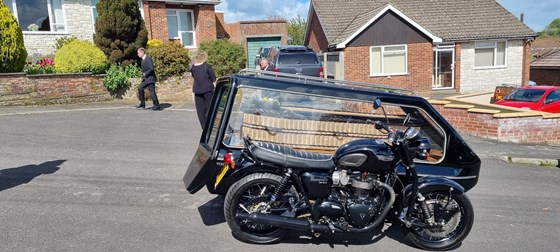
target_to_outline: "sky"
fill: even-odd
[[[282,16],[288,19],[297,18],[299,16],[303,18],[307,18],[310,0],[222,0],[221,4],[217,5],[216,10],[225,11],[225,20],[227,23],[239,21],[261,20],[271,16]],[[531,28],[537,32],[542,30],[556,18],[560,18],[560,0],[496,0],[518,18],[523,11],[525,23]]]

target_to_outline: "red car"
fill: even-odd
[[[560,86],[530,86],[518,88],[512,92],[501,100],[495,103],[501,105],[534,110],[553,113],[560,113]]]

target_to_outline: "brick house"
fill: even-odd
[[[351,0],[347,1],[323,0],[312,0],[310,6],[304,44],[322,55],[328,77],[364,82],[386,84],[411,89],[422,95],[435,96],[442,94],[472,93],[491,90],[497,85],[505,83],[527,84],[529,79],[530,43],[537,34],[493,0]]]
[[[18,21],[23,31],[25,45],[29,54],[49,54],[53,52],[56,39],[63,37],[75,36],[80,39],[93,41],[94,25],[97,16],[96,3],[100,0],[2,0],[6,6],[10,9]],[[149,39],[172,40],[179,41],[188,48],[197,48],[201,41],[216,39],[216,19],[214,8],[221,0],[159,0],[145,1],[139,0],[139,7],[148,32]]]
[[[530,67],[530,79],[540,85],[551,85],[560,86],[560,38],[539,38],[532,44],[532,61]]]

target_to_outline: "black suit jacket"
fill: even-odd
[[[143,73],[142,84],[150,84],[155,83],[157,79],[155,73],[152,59],[147,54],[145,58],[141,63],[141,67]]]

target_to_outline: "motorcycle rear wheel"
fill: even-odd
[[[236,212],[247,212],[246,210],[253,212],[259,211],[266,204],[268,200],[264,200],[255,202],[254,198],[259,197],[268,199],[280,184],[282,177],[274,174],[264,173],[259,173],[246,176],[231,186],[226,195],[224,205],[224,213],[226,221],[232,231],[234,237],[244,242],[259,244],[275,243],[282,239],[286,231],[285,229],[252,223],[247,220],[240,220],[235,218]],[[282,202],[278,202],[274,204],[282,204]]]
[[[466,194],[452,194],[451,199],[447,201],[449,194],[448,192],[430,192],[423,195],[428,208],[435,222],[441,224],[437,227],[418,227],[412,226],[410,228],[403,226],[402,230],[407,240],[417,247],[428,250],[447,250],[453,248],[462,242],[468,235],[473,225],[474,219],[474,211],[471,203]],[[426,224],[423,214],[419,211],[414,211],[413,216],[413,220]],[[420,204],[415,204],[415,210],[420,209]]]

